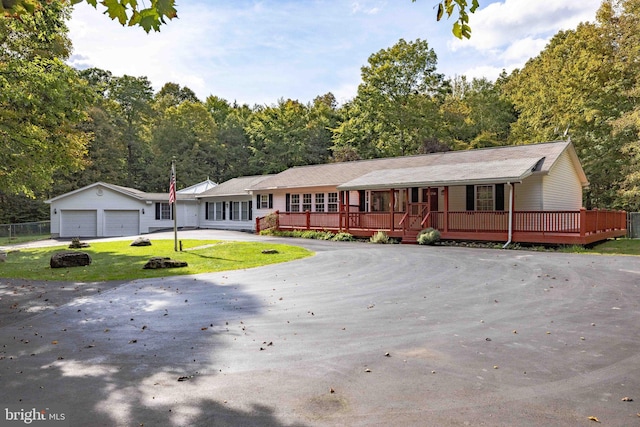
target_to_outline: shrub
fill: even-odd
[[[264,222],[265,228],[276,228],[276,227],[278,223],[278,214],[274,212],[270,213],[264,217]]]
[[[335,234],[331,239],[331,240],[336,241],[353,241],[355,240],[354,236],[349,233],[343,232],[342,232]]]
[[[436,242],[440,240],[441,236],[439,231],[432,228],[428,228],[423,230],[418,234],[417,238],[417,242],[422,245],[432,245]]]
[[[372,243],[383,244],[391,243],[391,240],[387,234],[383,231],[378,231],[370,238],[370,242]]]

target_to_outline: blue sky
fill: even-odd
[[[480,1],[481,9],[471,16],[472,39],[459,41],[451,33],[451,20],[435,21],[437,0],[265,0],[232,0],[188,1],[178,1],[178,18],[171,21],[158,32],[146,34],[141,28],[122,27],[102,14],[101,6],[96,10],[84,3],[76,5],[69,25],[74,51],[69,63],[78,68],[96,67],[111,71],[115,75],[147,76],[157,91],[168,81],[189,87],[203,100],[211,94],[238,103],[273,105],[281,98],[310,102],[317,96],[332,92],[341,103],[354,97],[361,79],[360,70],[371,54],[394,45],[401,38],[410,41],[418,39],[426,40],[438,56],[438,71],[449,77],[461,75],[494,79],[504,69],[510,72],[538,54],[556,32],[577,27],[578,22],[593,21],[601,0],[522,0]]]

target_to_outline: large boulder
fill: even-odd
[[[145,264],[144,269],[152,269],[171,268],[186,267],[188,266],[187,262],[174,260],[170,258],[166,257],[153,257]]]
[[[147,238],[139,237],[130,244],[130,246],[149,246],[151,245],[151,241]]]
[[[84,266],[90,265],[92,261],[90,255],[84,252],[76,251],[62,251],[64,252],[59,252],[52,255],[50,261],[50,268],[62,268]]]

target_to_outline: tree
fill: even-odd
[[[280,99],[277,105],[262,108],[254,112],[247,126],[246,131],[250,139],[251,155],[250,162],[254,169],[263,173],[277,173],[289,167],[308,164],[306,156],[307,128],[307,108],[298,101]]]
[[[154,97],[155,102],[160,109],[165,109],[171,106],[177,106],[183,102],[188,101],[196,103],[200,102],[195,93],[189,87],[182,87],[175,83],[166,83]]]
[[[449,89],[442,75],[436,72],[437,57],[434,51],[430,49],[427,42],[419,39],[414,42],[407,42],[402,39],[390,48],[381,50],[368,58],[368,66],[361,67],[362,82],[353,101],[344,107],[345,121],[334,131],[334,153],[344,153],[355,152],[361,158],[396,156],[414,154],[420,151],[424,141],[437,137],[438,106]]]
[[[178,177],[180,186],[188,186],[200,182],[208,177],[218,180],[222,163],[222,151],[217,139],[217,127],[212,117],[203,104],[198,102],[185,101],[178,105],[170,107],[163,111],[156,121],[153,127],[151,144],[153,148],[153,160],[147,169],[148,175],[146,182],[149,191],[166,191],[169,166],[175,157],[176,167],[179,171]]]
[[[504,96],[502,88],[507,74],[503,72],[502,76],[494,83],[485,78],[474,79],[470,82],[463,76],[456,77],[452,83],[452,91],[446,96],[441,108],[442,122],[442,139],[452,147],[459,149],[481,148],[490,146],[503,145],[507,143],[511,125],[516,119],[515,111],[511,102]]]
[[[529,61],[522,70],[515,70],[506,86],[509,97],[513,101],[519,116],[512,128],[511,139],[517,143],[551,140],[570,137],[578,152],[590,182],[585,201],[586,207],[622,207],[618,192],[631,159],[623,154],[622,148],[629,143],[629,132],[614,133],[612,123],[631,107],[625,91],[633,86],[629,73],[639,74],[631,65],[624,71],[617,64],[624,60],[618,53],[620,29],[611,2],[605,2],[598,13],[598,22],[578,25],[577,29],[558,33],[539,56]]]
[[[121,25],[136,26],[141,26],[147,33],[152,29],[159,32],[161,25],[166,24],[165,18],[170,20],[177,17],[177,11],[175,8],[175,0],[150,0],[150,5],[146,7],[139,6],[137,1],[133,0],[105,0],[100,2],[106,9],[105,13],[113,20],[117,20]],[[26,16],[31,15],[47,7],[53,2],[50,0],[3,0],[0,4],[0,13],[6,17],[12,17],[21,19]],[[98,0],[62,0],[65,5],[74,5],[85,1],[96,9]]]
[[[630,210],[640,210],[640,71],[637,65],[640,61],[640,0],[618,0],[604,3],[598,14],[599,21],[603,23],[603,32],[610,36],[610,48],[614,51],[615,59],[611,67],[616,70],[617,84],[619,85],[624,108],[618,118],[613,121],[613,133],[616,137],[623,138],[627,141],[621,146],[621,153],[627,161],[623,167],[624,178],[621,183],[619,193],[621,206]]]
[[[118,119],[117,126],[122,128],[122,137],[126,143],[127,149],[127,155],[128,177],[125,185],[143,189],[145,185],[144,170],[149,161],[150,149],[148,144],[149,138],[149,131],[148,127],[153,115],[152,105],[153,91],[150,81],[145,77],[136,77],[126,75],[111,79],[108,89],[108,98],[115,103],[113,113]]]
[[[84,167],[86,150],[90,136],[77,127],[87,118],[86,109],[92,98],[91,92],[76,71],[65,65],[63,61],[68,57],[70,45],[64,20],[68,17],[69,9],[56,2],[51,2],[36,12],[21,19],[0,19],[0,131],[1,147],[0,154],[0,187],[7,193],[22,193],[32,197],[37,193],[48,189],[57,173],[74,170]]]

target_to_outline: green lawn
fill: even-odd
[[[0,237],[0,245],[10,245],[28,242],[41,240],[45,240],[51,238],[51,236],[48,232],[47,234],[33,234],[13,236],[10,238],[7,236]]]
[[[611,254],[634,255],[640,255],[640,239],[612,239],[594,246],[585,250],[586,253]]]
[[[49,266],[51,255],[59,251],[68,250],[67,246],[30,249],[22,249],[18,251],[10,251],[5,262],[0,264],[0,278],[17,278],[35,280],[54,280],[80,282],[93,282],[115,280],[126,280],[242,269],[289,261],[311,256],[312,252],[300,247],[280,244],[272,244],[256,242],[237,242],[205,240],[182,240],[184,252],[174,252],[174,240],[152,240],[152,245],[144,247],[131,247],[129,241],[121,241],[92,243],[90,247],[79,250],[89,253],[92,259],[91,266],[53,269]],[[188,267],[182,268],[151,270],[143,269],[144,264],[155,255],[188,262]],[[274,249],[279,252],[275,254],[262,254],[264,249]]]

